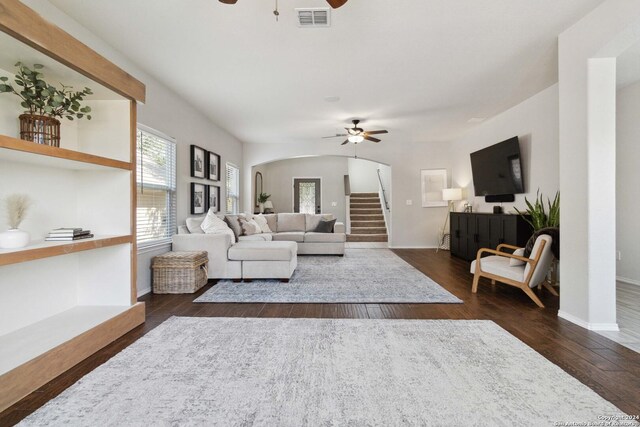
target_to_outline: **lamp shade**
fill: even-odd
[[[273,205],[271,201],[267,200],[264,204],[265,205],[263,205],[265,209],[273,209]]]
[[[448,189],[443,189],[442,192],[442,199],[445,201],[457,201],[462,200],[462,189],[460,188],[450,188]]]

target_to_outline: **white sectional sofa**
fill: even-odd
[[[246,279],[259,277],[248,277],[248,272],[243,276],[242,257],[237,255],[237,250],[231,251],[233,256],[229,257],[229,251],[236,243],[255,242],[268,249],[270,242],[284,241],[297,243],[297,254],[336,255],[340,256],[344,255],[346,237],[344,224],[336,222],[332,233],[314,232],[322,220],[332,219],[331,215],[321,214],[317,215],[293,213],[281,213],[277,214],[264,215],[271,232],[248,235],[240,235],[234,238],[231,233],[217,234],[205,234],[200,227],[204,217],[194,218],[188,218],[185,225],[178,227],[178,233],[173,238],[173,251],[191,251],[204,250],[208,252],[209,258],[208,276],[212,279]],[[260,269],[261,273],[259,278],[267,278],[268,262],[263,262]],[[273,278],[280,278],[285,279],[276,267],[275,261]],[[253,253],[261,248],[252,246]],[[290,264],[294,269],[296,264]],[[246,218],[253,217],[249,214]]]

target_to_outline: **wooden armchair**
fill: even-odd
[[[474,275],[472,292],[476,294],[480,277],[490,278],[493,285],[496,281],[520,288],[540,307],[544,308],[543,304],[531,288],[542,285],[554,295],[558,295],[554,288],[545,280],[554,256],[551,251],[551,236],[541,234],[536,240],[530,257],[514,255],[503,251],[503,249],[510,249],[514,250],[519,248],[511,245],[501,244],[495,249],[482,248],[478,251],[476,260],[471,263],[471,271]],[[524,264],[515,266],[509,265],[512,259],[524,262]],[[493,254],[492,256],[482,257],[485,253]]]

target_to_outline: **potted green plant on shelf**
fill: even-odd
[[[265,204],[271,196],[272,195],[262,192],[258,197],[259,211],[260,213],[264,213],[265,205]]]
[[[20,225],[27,215],[28,210],[31,205],[31,200],[27,195],[21,194],[13,194],[6,197],[5,201],[9,226],[9,230],[0,233],[0,248],[7,249],[26,247],[30,240],[30,236],[28,232],[19,229]]]
[[[17,96],[22,100],[20,104],[26,111],[19,116],[20,124],[20,138],[41,144],[59,147],[60,139],[60,122],[58,118],[66,118],[70,120],[86,118],[91,120],[91,107],[80,105],[86,96],[93,94],[90,88],[86,87],[81,91],[73,91],[73,87],[60,84],[60,89],[46,82],[43,75],[40,71],[45,67],[40,64],[34,64],[32,69],[19,62],[14,65],[19,69],[14,78],[15,85],[8,83],[9,78],[5,76],[0,76],[0,93],[11,93]]]

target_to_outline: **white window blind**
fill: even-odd
[[[137,132],[137,243],[142,247],[171,241],[171,236],[175,233],[176,225],[176,146],[175,141],[149,130],[139,128]]]
[[[226,163],[226,209],[227,213],[233,214],[237,214],[239,211],[239,168],[234,165],[230,163]]]

